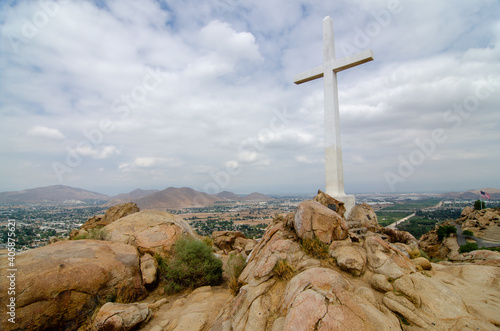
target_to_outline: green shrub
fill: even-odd
[[[174,246],[174,251],[173,256],[169,261],[165,268],[165,288],[168,294],[175,293],[187,288],[195,288],[207,285],[219,285],[222,280],[222,261],[213,255],[211,247],[202,241],[192,238],[183,237],[177,240]]]
[[[326,244],[322,242],[317,238],[316,237],[313,239],[308,239],[310,238],[302,239],[301,242],[302,250],[307,254],[315,258],[321,259],[325,259],[329,257],[329,245]]]
[[[459,253],[464,253],[473,251],[478,249],[478,244],[476,243],[467,243],[465,244],[460,246],[459,251]]]
[[[456,233],[457,229],[456,230],[455,226],[450,225],[446,225],[444,226],[440,226],[437,230],[438,239],[441,240],[442,240],[446,237],[447,237],[452,233]]]
[[[158,265],[158,275],[159,279],[163,279],[165,277],[168,264],[168,262],[166,258],[155,252],[154,257]]]
[[[474,209],[476,210],[480,210],[485,209],[485,202],[480,200],[476,200],[474,204]]]
[[[213,241],[211,237],[207,236],[203,236],[201,240],[207,244],[207,246],[212,247],[213,247]]]
[[[461,233],[465,236],[472,236],[474,235],[472,231],[468,230],[465,230]]]

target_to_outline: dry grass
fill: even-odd
[[[417,247],[412,250],[410,247],[410,250],[408,251],[410,258],[410,259],[414,259],[420,257],[421,257],[420,251]]]
[[[229,276],[229,281],[228,285],[231,293],[235,296],[239,293],[240,288],[245,284],[238,279],[246,265],[245,259],[242,255],[238,254],[230,254],[229,259],[227,265],[227,272]]]
[[[234,296],[236,296],[239,292],[241,288],[244,284],[240,281],[238,277],[232,276],[231,276],[229,280],[228,287],[229,285],[230,293]]]
[[[306,238],[306,239],[301,240],[301,242],[302,250],[307,254],[315,258],[320,259],[326,259],[330,257],[329,254],[329,246],[326,244],[322,242],[317,238],[311,239]]]
[[[289,263],[286,259],[279,259],[273,268],[273,272],[275,276],[279,279],[284,280],[289,280],[292,278],[296,271],[295,267]]]

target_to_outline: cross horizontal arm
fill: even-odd
[[[332,68],[335,72],[339,72],[353,67],[373,60],[373,54],[372,50],[367,50],[360,52],[344,58],[332,60]]]
[[[303,83],[323,77],[324,73],[324,67],[325,66],[321,65],[319,66],[314,68],[307,71],[301,73],[295,76],[294,77],[294,83],[298,85]]]

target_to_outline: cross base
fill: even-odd
[[[353,195],[344,195],[340,196],[326,192],[329,195],[335,199],[340,201],[343,202],[344,202],[344,206],[346,209],[346,211],[343,218],[347,220],[352,209],[355,205],[355,196]]]

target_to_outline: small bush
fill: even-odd
[[[437,230],[438,239],[441,240],[442,240],[446,237],[447,237],[452,233],[456,233],[457,229],[454,226],[450,225],[446,225],[444,226],[440,226]]]
[[[480,200],[476,200],[474,204],[474,209],[476,210],[480,210],[485,209],[486,205],[485,207],[485,202]]]
[[[238,279],[246,265],[245,259],[242,255],[238,254],[231,253],[227,265],[227,272],[229,276],[229,285],[230,291],[233,295],[237,295],[243,283]]]
[[[212,238],[211,238],[208,236],[202,236],[201,239],[206,245],[207,243],[207,246],[211,247],[213,246],[213,242]]]
[[[315,258],[321,259],[325,259],[329,258],[329,246],[326,244],[322,242],[317,238],[315,237],[314,239],[310,239],[308,238],[301,240],[301,242],[302,250],[307,254]]]
[[[478,249],[478,244],[476,243],[467,243],[465,244],[460,246],[459,251],[459,253],[464,253],[473,251]]]
[[[289,264],[287,260],[279,259],[281,260],[278,260],[273,269],[273,272],[275,276],[279,279],[284,280],[288,280],[292,278],[296,270],[293,266],[294,265]]]
[[[465,230],[461,233],[465,236],[472,236],[474,235],[472,231],[468,230]]]
[[[208,285],[219,285],[222,280],[222,261],[213,255],[211,247],[202,241],[192,238],[183,237],[176,241],[174,248],[174,252],[173,256],[169,261],[165,268],[165,278],[166,284],[165,288],[168,294],[175,293],[187,288],[195,288]]]
[[[154,254],[154,259],[155,259],[158,265],[158,276],[161,280],[162,279],[165,277],[168,264],[168,262],[166,258],[157,253]]]
[[[109,236],[107,232],[104,228],[105,227],[101,227],[97,228],[93,228],[89,230],[87,234],[80,235],[75,237],[75,240],[91,239],[96,240],[104,240],[102,241],[108,240]]]

